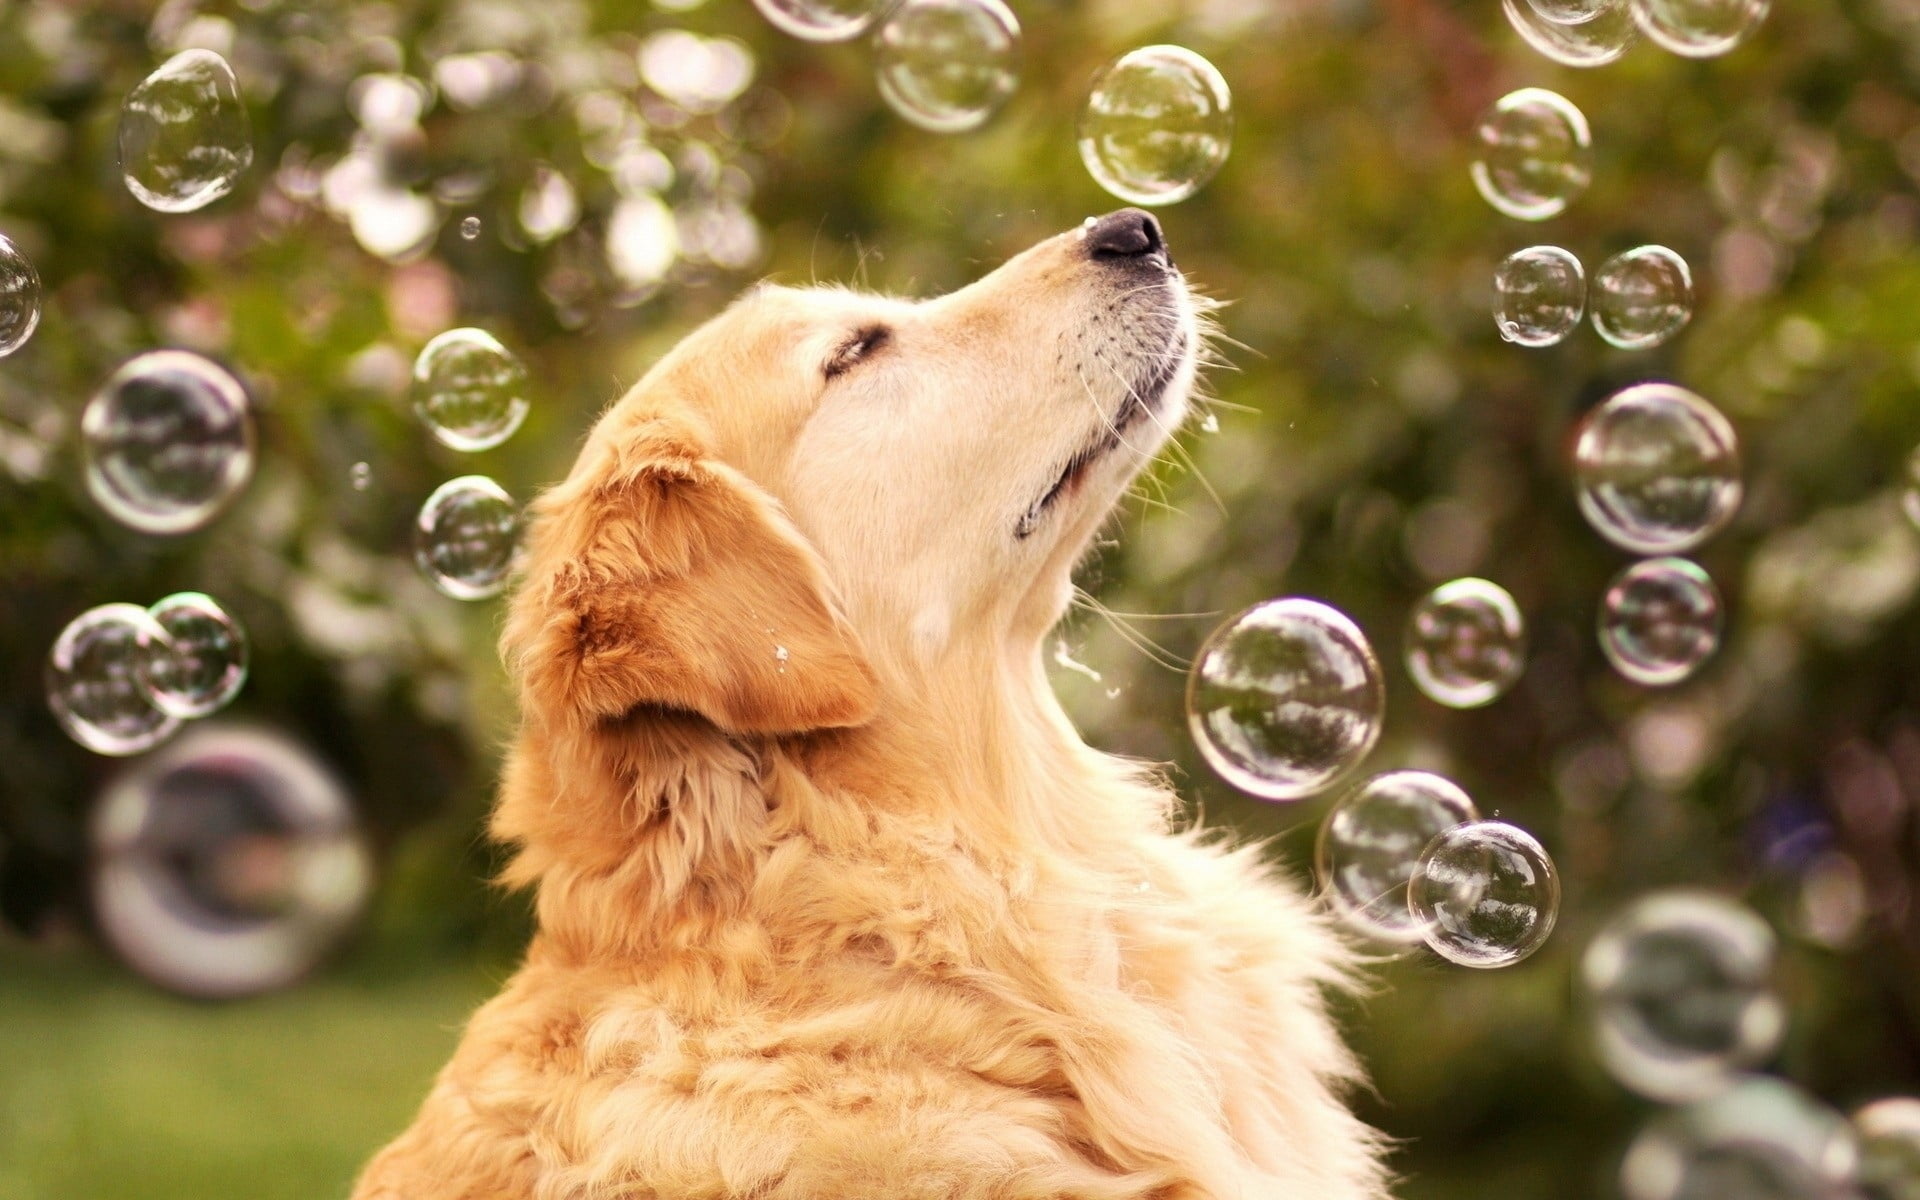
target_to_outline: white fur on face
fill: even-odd
[[[827,314],[795,354],[794,369],[819,369],[844,347],[871,346],[821,384],[819,401],[801,429],[775,491],[825,559],[864,634],[906,631],[906,648],[920,656],[939,652],[955,629],[1040,636],[1066,605],[1071,566],[1134,475],[1156,454],[1184,417],[1194,376],[1195,309],[1183,280],[1173,271],[1090,259],[1077,231],[1045,241],[966,289],[918,305],[836,291],[799,293]]]

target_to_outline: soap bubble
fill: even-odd
[[[1718,649],[1722,624],[1722,601],[1710,577],[1697,565],[1685,559],[1667,557],[1635,562],[1616,576],[1603,595],[1598,635],[1603,652],[1617,671],[1632,682],[1660,687],[1681,682],[1696,672]]]
[[[1524,0],[1502,0],[1502,7],[1512,27],[1535,51],[1555,62],[1577,68],[1597,67],[1616,61],[1637,40],[1638,32],[1626,0],[1603,0],[1587,20],[1576,22],[1561,22],[1544,17],[1539,4]],[[1561,8],[1566,6],[1563,0],[1556,0],[1550,7]]]
[[[1109,193],[1137,205],[1167,205],[1191,197],[1216,174],[1229,155],[1234,122],[1230,93],[1224,78],[1208,60],[1182,46],[1158,45],[1132,50],[1105,68],[1095,80],[1079,122],[1078,145],[1084,165],[1097,183]]]
[[[849,40],[865,33],[900,0],[754,0],[755,6],[772,25],[791,36],[814,42],[829,42]]]
[[[1405,637],[1407,669],[1421,691],[1436,702],[1456,708],[1480,707],[1499,697],[1518,679],[1525,665],[1526,637],[1521,615],[1511,595],[1497,584],[1478,578],[1462,578],[1445,583],[1422,598],[1411,612]]]
[[[1631,0],[1632,15],[1636,24],[1654,43],[1675,54],[1695,58],[1705,58],[1725,54],[1743,42],[1762,22],[1770,9],[1770,0]]]
[[[369,463],[362,461],[353,464],[349,472],[349,481],[353,490],[357,492],[364,492],[370,487],[372,479],[372,472]]]
[[[109,515],[129,527],[150,534],[177,534],[197,529],[212,519],[250,480],[255,466],[255,429],[247,392],[231,373],[204,357],[185,351],[165,350],[144,353],[123,364],[88,402],[81,419],[88,491]]]
[[[1475,132],[1478,155],[1469,170],[1482,197],[1499,212],[1518,219],[1536,221],[1556,216],[1589,185],[1592,175],[1591,134],[1584,114],[1563,96],[1545,89],[1524,87],[1501,98],[1479,117]]]
[[[1673,384],[1655,382],[1624,388],[1587,414],[1580,427],[1574,451],[1579,507],[1592,526],[1615,545],[1638,554],[1672,554],[1699,545],[1725,526],[1738,510],[1743,493],[1737,435],[1725,417],[1703,398]]]
[[[0,235],[0,357],[12,354],[30,338],[36,329],[42,313],[42,287],[38,274],[31,262],[8,238]]]
[[[1585,310],[1586,280],[1578,257],[1561,247],[1541,245],[1518,250],[1501,262],[1495,272],[1493,313],[1502,339],[1527,347],[1545,347],[1560,342],[1577,327]]]
[[[503,589],[514,557],[520,521],[516,504],[500,485],[485,476],[472,475],[449,480],[434,491],[420,509],[415,525],[415,556],[421,569],[442,593],[459,600],[477,600],[493,596]]]
[[[413,366],[412,397],[415,410],[437,440],[458,451],[480,451],[500,444],[518,429],[530,409],[526,393],[527,374],[521,362],[489,333],[472,327],[445,331],[426,344]]]
[[[1861,1200],[1920,1200],[1920,1099],[1909,1097],[1889,1097],[1868,1104],[1855,1113],[1851,1121],[1859,1144],[1858,1186]]]
[[[1560,25],[1576,25],[1597,19],[1615,6],[1615,0],[1528,0],[1530,7],[1542,19]]]
[[[1328,904],[1344,921],[1384,941],[1418,942],[1427,932],[1408,907],[1407,886],[1422,852],[1436,836],[1460,824],[1480,820],[1471,799],[1453,782],[1428,772],[1404,770],[1373,776],[1341,799],[1325,816],[1316,845],[1316,869]]]
[[[196,997],[236,997],[288,986],[309,972],[351,926],[364,907],[372,885],[371,859],[344,787],[313,754],[275,733],[215,724],[192,727],[172,745],[134,765],[103,791],[90,822],[93,910],[106,943],[137,972],[164,987]]]
[[[1533,954],[1547,939],[1557,918],[1560,890],[1556,869],[1544,848],[1525,830],[1496,820],[1461,824],[1439,834],[1421,853],[1409,885],[1409,907],[1428,947],[1445,959],[1467,967],[1490,968],[1509,966]]]
[[[1324,790],[1360,763],[1379,737],[1384,707],[1384,688],[1376,658],[1362,631],[1344,614],[1310,599],[1284,598],[1257,604],[1216,629],[1197,653],[1189,680],[1186,699],[1190,730],[1204,758],[1228,783],[1267,800],[1296,800]]]
[[[219,55],[206,49],[191,49],[174,56],[144,80],[126,98],[119,123],[118,142],[123,179],[130,192],[147,207],[175,214],[196,210],[229,193],[253,159],[249,122],[232,67]]]
[[[134,604],[114,603],[91,608],[68,623],[51,647],[44,674],[46,696],[51,711],[67,734],[83,747],[104,755],[123,756],[142,753],[174,734],[180,720],[153,705],[139,669],[144,657],[166,644],[167,635],[146,610]]]
[[[1581,979],[1594,1019],[1597,1045],[1602,1062],[1620,1083],[1652,1099],[1669,1102],[1699,1099],[1728,1085],[1737,1074],[1760,1064],[1776,1050],[1785,1027],[1785,1007],[1770,985],[1777,940],[1765,921],[1743,905],[1709,893],[1675,890],[1645,896],[1611,920],[1589,946],[1582,961]]]
[[[875,38],[875,60],[879,92],[895,111],[910,122],[935,132],[957,132],[977,128],[996,112],[1016,88],[1015,58],[1020,32],[1017,20],[1000,0],[905,0],[881,26]]]
[[[1682,257],[1664,246],[1645,244],[1608,258],[1595,272],[1591,290],[1593,326],[1603,339],[1617,348],[1632,350],[1648,349],[1664,343],[1688,323],[1692,314],[1693,292],[1690,270]]]
[[[159,645],[143,641],[140,673],[151,701],[163,711],[180,718],[200,718],[223,708],[237,695],[245,681],[248,668],[248,643],[242,627],[211,597],[194,591],[169,595],[147,610],[166,637]]]
[[[1836,1113],[1792,1085],[1778,1079],[1750,1076],[1707,1098],[1656,1115],[1638,1132],[1620,1169],[1622,1190],[1628,1200],[1836,1200],[1845,1195],[1858,1155],[1847,1123]]]
[[[482,231],[482,223],[480,218],[476,216],[467,216],[460,221],[458,228],[459,234],[463,240],[472,241],[477,239]]]

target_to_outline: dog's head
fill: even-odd
[[[1070,599],[1070,570],[1122,492],[1183,419],[1195,371],[1196,308],[1151,215],[1124,209],[1037,244],[970,287],[918,303],[833,289],[760,286],[683,341],[600,420],[568,480],[537,500],[523,579],[503,641],[535,719],[590,725],[646,707],[694,712],[732,735],[783,734],[863,723],[884,687],[903,686],[959,656],[1030,656]]]

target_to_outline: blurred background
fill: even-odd
[[[1322,598],[1366,628],[1388,669],[1386,732],[1366,767],[1435,769],[1544,841],[1564,872],[1561,924],[1540,954],[1508,971],[1464,971],[1422,953],[1387,964],[1347,1022],[1375,1077],[1364,1114],[1398,1139],[1406,1198],[1610,1196],[1623,1145],[1648,1111],[1598,1068],[1572,982],[1580,950],[1611,913],[1651,887],[1700,884],[1742,897],[1782,936],[1778,983],[1791,1015],[1777,1070],[1840,1107],[1920,1086],[1920,536],[1901,513],[1908,452],[1920,441],[1920,6],[1909,0],[1785,4],[1735,53],[1695,62],[1638,45],[1612,66],[1574,71],[1533,53],[1490,0],[1014,0],[1023,31],[1018,92],[982,130],[943,137],[898,119],[876,94],[869,46],[789,39],[742,0],[163,3],[0,0],[0,228],[39,268],[46,319],[0,376],[0,1197],[340,1196],[361,1161],[408,1120],[469,1010],[509,973],[529,928],[523,898],[495,893],[481,825],[512,713],[493,648],[500,604],[439,595],[413,564],[411,522],[447,477],[484,472],[521,500],[564,473],[591,418],[682,334],[758,276],[935,295],[1116,201],[1093,184],[1075,151],[1075,122],[1097,68],[1133,46],[1171,40],[1209,57],[1234,91],[1233,154],[1210,186],[1160,213],[1178,264],[1226,307],[1217,409],[1142,486],[1080,579],[1124,624],[1079,612],[1062,631],[1057,684],[1094,745],[1172,764],[1205,820],[1274,835],[1303,881],[1323,800],[1268,806],[1217,782],[1187,740],[1181,666],[1220,618],[1274,594]],[[119,790],[149,786],[189,737],[222,739],[330,780],[367,851],[367,901],[349,936],[315,965],[295,952],[268,993],[225,1001],[103,936],[89,820]],[[1747,499],[1734,523],[1697,554],[1729,605],[1721,652],[1686,684],[1650,690],[1611,672],[1592,634],[1602,588],[1627,561],[1581,520],[1567,464],[1576,417],[1620,386],[1657,377],[1685,383],[1730,416],[1742,439]],[[260,462],[246,490],[205,529],[150,537],[110,520],[82,485],[79,410],[122,360],[153,347],[186,347],[231,367],[255,398]],[[143,760],[97,757],[66,738],[45,703],[42,666],[61,627],[88,607],[186,590],[214,593],[250,634],[252,675],[232,707]],[[1550,350],[1503,344],[1487,307],[1495,263],[1538,240],[1564,244],[1588,262],[1651,241],[1689,260],[1700,300],[1691,326],[1655,351],[1614,351],[1585,329]],[[119,178],[114,133],[126,93],[177,50],[209,47],[232,62],[252,125],[253,163],[226,199],[177,216],[142,208]],[[1451,711],[1418,694],[1399,659],[1408,609],[1430,587],[1469,574],[1504,584],[1527,616],[1533,652],[1515,690],[1483,710]],[[1468,179],[1475,116],[1497,96],[1538,84],[1579,104],[1594,127],[1594,185],[1560,217],[1533,227],[1493,212]],[[412,358],[434,334],[465,324],[487,329],[526,363],[532,410],[499,447],[464,455],[429,438],[406,399]]]

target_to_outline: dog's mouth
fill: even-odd
[[[1024,539],[1034,532],[1052,509],[1075,492],[1094,468],[1127,443],[1128,431],[1158,413],[1168,389],[1191,353],[1191,336],[1185,328],[1177,325],[1169,331],[1164,347],[1145,361],[1139,374],[1129,381],[1126,396],[1095,437],[1067,460],[1056,478],[1021,516],[1014,530],[1016,539]]]

